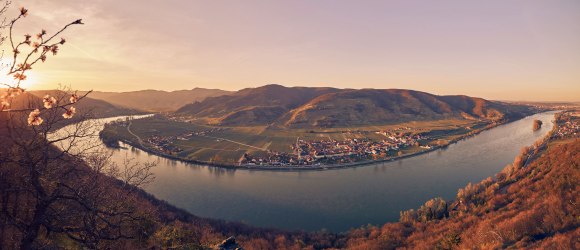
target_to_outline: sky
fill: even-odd
[[[43,27],[50,33],[67,23],[82,17],[86,25],[71,28],[62,35],[68,40],[56,57],[50,57],[45,64],[35,67],[28,84],[30,89],[49,89],[62,84],[79,90],[124,91],[148,89],[175,90],[199,87],[233,90],[275,83],[287,86],[325,86],[343,88],[413,89],[441,95],[462,94],[497,100],[560,101],[580,101],[580,0],[503,0],[469,1],[460,0],[386,1],[294,0],[290,1],[252,0],[237,1],[151,0],[146,1],[92,0],[13,0],[13,11],[23,6],[29,9],[29,16],[15,27],[15,34],[36,33]]]

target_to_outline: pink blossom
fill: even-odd
[[[46,30],[43,29],[41,32],[42,33],[39,33],[36,35],[38,39],[40,39],[45,35],[47,34]]]
[[[70,103],[75,103],[77,102],[79,98],[78,95],[74,94],[72,94],[70,98]]]
[[[53,45],[50,50],[53,54],[54,55],[56,55],[58,53],[58,49],[59,49],[57,45]]]
[[[22,7],[20,9],[20,14],[24,17],[26,17],[28,13],[28,10],[26,8]]]
[[[17,66],[19,70],[27,70],[32,69],[30,64],[26,63],[27,64],[22,65],[24,64],[18,64]]]
[[[19,80],[26,80],[27,76],[21,73],[17,73],[13,75],[14,79]]]
[[[6,108],[10,106],[10,102],[8,101],[9,91],[5,91],[0,97],[0,108],[2,109]]]
[[[10,106],[10,102],[7,102],[9,101],[3,98],[1,99],[0,100],[0,106],[2,109]]]
[[[72,106],[68,108],[66,112],[62,115],[65,119],[71,119],[74,115],[76,112],[76,108]]]
[[[40,116],[40,110],[38,109],[36,109],[30,113],[28,119],[28,125],[31,126],[37,126],[43,123],[43,119]]]
[[[55,98],[48,95],[45,95],[43,99],[43,103],[45,108],[48,109],[52,108],[54,104],[55,106],[57,102],[57,100]]]

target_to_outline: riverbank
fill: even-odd
[[[182,158],[177,156],[167,154],[147,147],[141,143],[136,143],[132,141],[124,139],[119,139],[119,141],[144,151],[148,153],[169,159],[185,163],[209,166],[228,169],[232,169],[272,171],[319,171],[357,167],[369,165],[386,162],[390,162],[407,158],[413,157],[432,152],[437,150],[446,148],[450,145],[469,138],[496,127],[520,120],[533,115],[534,114],[514,120],[492,123],[483,128],[462,135],[448,141],[446,144],[437,146],[432,146],[432,148],[398,156],[390,157],[382,159],[360,161],[340,164],[324,164],[302,165],[267,165],[233,164],[210,162]],[[115,149],[119,147],[111,147]]]

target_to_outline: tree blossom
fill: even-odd
[[[31,39],[30,41],[31,35],[27,34],[25,36],[25,41],[23,41],[23,43],[29,45],[30,47],[31,43]]]
[[[27,64],[22,65],[24,64],[18,64],[17,66],[18,70],[28,70],[32,69],[31,66],[31,64],[25,63]]]
[[[48,35],[47,31],[43,28],[36,36],[37,40],[33,41],[33,34],[23,34],[23,40],[19,41],[15,41],[13,35],[12,30],[16,22],[21,18],[26,17],[29,13],[28,9],[20,8],[20,13],[18,17],[12,20],[9,25],[4,25],[3,21],[0,28],[10,27],[10,31],[6,37],[9,39],[13,55],[12,54],[13,61],[8,65],[9,71],[7,75],[14,78],[15,84],[1,84],[8,87],[4,93],[0,93],[0,111],[16,112],[21,110],[8,110],[12,103],[13,98],[23,93],[24,89],[20,88],[21,81],[27,80],[27,71],[32,69],[32,67],[37,61],[45,62],[48,55],[57,55],[61,46],[67,42],[65,38],[60,38],[59,42],[52,39],[72,25],[76,25],[83,24],[81,18],[68,24],[63,27],[53,35]],[[75,107],[67,107],[67,104],[61,106],[56,98],[49,95],[46,95],[42,98],[44,109],[61,108],[65,110],[63,117],[68,120],[75,115],[76,111]],[[40,117],[42,108],[31,111],[28,117],[28,126],[34,126],[40,125],[45,121]],[[26,45],[31,46],[31,51],[26,53],[22,57],[21,45]],[[69,99],[71,104],[78,102],[79,98],[75,93]],[[4,14],[4,9],[0,8],[0,14]],[[0,43],[4,42],[4,37],[0,37]],[[5,1],[7,7],[10,1]],[[0,62],[3,56],[0,55]]]
[[[9,94],[9,90],[1,94],[0,97],[0,109],[2,110],[10,106],[10,102],[8,100]]]
[[[31,126],[37,126],[43,123],[43,119],[40,116],[40,110],[38,109],[36,109],[30,113],[28,119],[28,125]]]
[[[58,49],[59,49],[57,45],[54,45],[50,47],[50,51],[54,54],[52,55],[57,55],[58,51]]]
[[[71,103],[73,104],[77,102],[79,98],[78,95],[74,94],[72,94],[70,98],[70,103]]]
[[[0,106],[2,109],[6,108],[10,106],[10,102],[9,102],[5,99],[4,98],[0,98]]]
[[[19,80],[26,80],[27,76],[21,73],[17,73],[13,75],[14,79]]]
[[[42,29],[41,32],[36,35],[37,39],[41,39],[43,36],[47,34],[46,30]]]
[[[20,9],[20,14],[24,17],[26,17],[28,13],[28,10],[26,8],[22,7]]]
[[[76,108],[72,106],[68,108],[66,112],[62,115],[65,119],[71,119],[74,115],[76,112]]]
[[[53,106],[57,104],[57,100],[49,95],[45,95],[43,99],[43,103],[45,108],[48,109],[52,108]]]
[[[8,91],[9,94],[7,95],[10,97],[14,97],[18,96],[24,92],[24,89],[17,87],[15,88],[10,88]]]

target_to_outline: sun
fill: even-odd
[[[26,89],[33,87],[37,84],[38,84],[38,79],[37,75],[33,72],[32,71],[28,71],[24,74],[26,75],[26,79],[21,81],[20,83],[20,87]],[[0,88],[4,88],[8,86],[6,85],[12,86],[16,86],[17,82],[11,75],[7,75],[7,74],[6,70],[2,70],[1,72],[0,70],[0,81],[1,85]]]
[[[26,72],[27,77],[26,80],[21,81],[20,85],[21,85],[22,88],[27,89],[31,88],[37,85],[38,83],[38,76],[35,72],[31,71],[27,71],[29,72]]]

